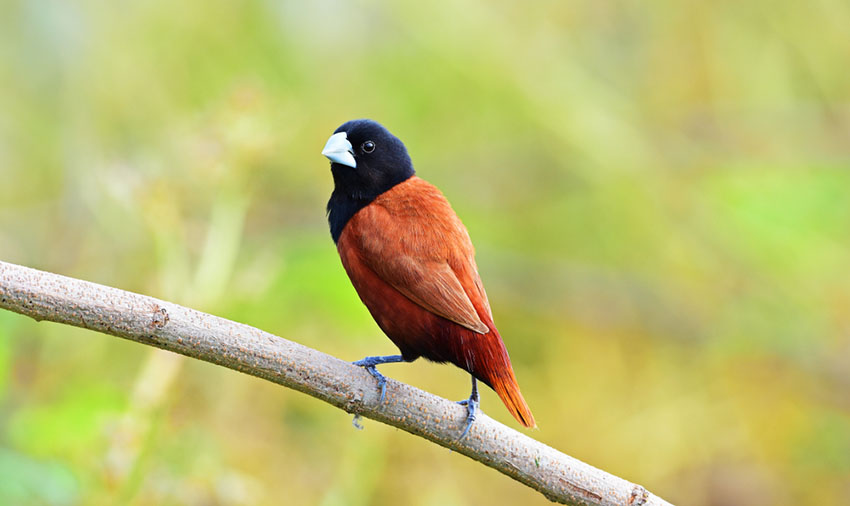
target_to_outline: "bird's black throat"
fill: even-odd
[[[374,200],[375,197],[367,199],[358,199],[337,190],[332,193],[327,205],[327,216],[333,241],[337,243],[340,236],[345,226],[348,222],[356,213]]]

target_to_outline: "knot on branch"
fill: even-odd
[[[628,503],[631,506],[642,506],[647,502],[648,498],[648,494],[647,490],[643,487],[639,485],[635,485],[631,492],[630,497]]]
[[[162,329],[169,322],[170,318],[166,309],[157,305],[155,305],[153,309],[153,315],[151,321],[149,324],[149,328]]]

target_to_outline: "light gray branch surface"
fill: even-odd
[[[552,501],[579,505],[664,505],[668,503],[637,485],[581,462],[510,428],[480,413],[467,436],[459,441],[466,414],[466,408],[398,381],[388,380],[384,403],[380,404],[376,381],[363,369],[324,353],[251,327],[154,298],[0,261],[0,307],[34,318],[76,326],[120,337],[234,369],[308,394],[349,412],[402,429],[476,460],[540,492]]]

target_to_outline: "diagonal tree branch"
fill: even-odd
[[[476,460],[540,492],[552,501],[569,504],[604,505],[670,505],[666,501],[648,492],[644,488],[581,462],[480,414],[466,438],[457,440],[465,423],[466,410],[455,403],[389,378],[384,403],[380,405],[375,380],[363,369],[321,352],[248,326],[150,297],[0,261],[0,307],[34,318],[82,327],[164,349],[247,373],[308,394],[349,412],[376,420],[417,435]]]

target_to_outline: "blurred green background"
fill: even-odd
[[[850,4],[843,0],[714,2],[632,1],[467,2],[223,1],[74,2],[6,0],[0,6],[0,259],[163,298],[252,325],[349,360],[396,352],[361,305],[340,264],[323,213],[333,182],[320,148],[339,123],[361,116],[379,120],[406,142],[420,175],[442,189],[470,230],[495,316],[540,429],[531,436],[683,505],[840,504],[850,489],[850,85]],[[301,394],[237,373],[100,334],[0,313],[0,504],[209,504],[434,505],[543,504],[542,495],[454,453],[373,421],[355,431],[349,415]],[[421,362],[383,367],[384,373],[450,399],[467,396],[468,379],[459,369]],[[517,428],[493,392],[484,392],[483,409],[491,416]]]

